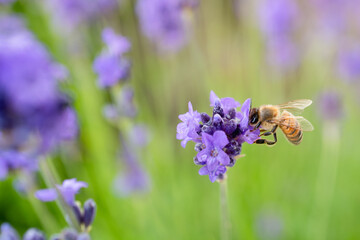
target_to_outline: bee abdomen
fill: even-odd
[[[298,122],[293,116],[289,114],[290,115],[286,116],[286,120],[284,120],[284,124],[280,126],[280,127],[284,133],[287,138],[292,144],[297,145],[301,143],[303,137],[303,133]]]

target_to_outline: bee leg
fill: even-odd
[[[262,144],[273,145],[277,142],[277,138],[276,131],[278,126],[276,124],[271,131],[267,132],[264,133],[259,136],[268,136],[272,134],[274,138],[274,141],[270,141],[266,139],[257,139],[254,143],[258,144]]]

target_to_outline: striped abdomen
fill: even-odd
[[[280,119],[279,123],[280,122],[279,126],[289,141],[295,145],[297,145],[301,143],[303,137],[303,133],[301,129],[301,127],[299,123],[296,119],[294,115],[287,111],[284,111],[281,115]]]

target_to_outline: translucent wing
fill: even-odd
[[[306,119],[304,117],[300,116],[295,116],[296,119],[300,125],[302,130],[305,131],[313,131],[314,129],[313,125]]]
[[[282,110],[286,110],[296,115],[302,113],[304,109],[312,104],[312,100],[306,99],[301,99],[297,100],[291,101],[290,102],[283,104],[279,104],[278,107]]]

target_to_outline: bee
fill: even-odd
[[[255,130],[259,128],[263,133],[259,136],[266,136],[273,135],[274,141],[269,140],[261,138],[257,140],[253,143],[260,144],[274,145],[277,141],[276,131],[278,127],[280,128],[290,143],[296,145],[300,144],[303,138],[303,131],[311,131],[314,129],[311,123],[302,116],[296,116],[293,114],[299,114],[307,107],[312,104],[312,101],[307,99],[301,99],[299,100],[295,100],[284,104],[276,105],[263,105],[257,108],[250,108],[249,121],[250,126],[253,126]]]

